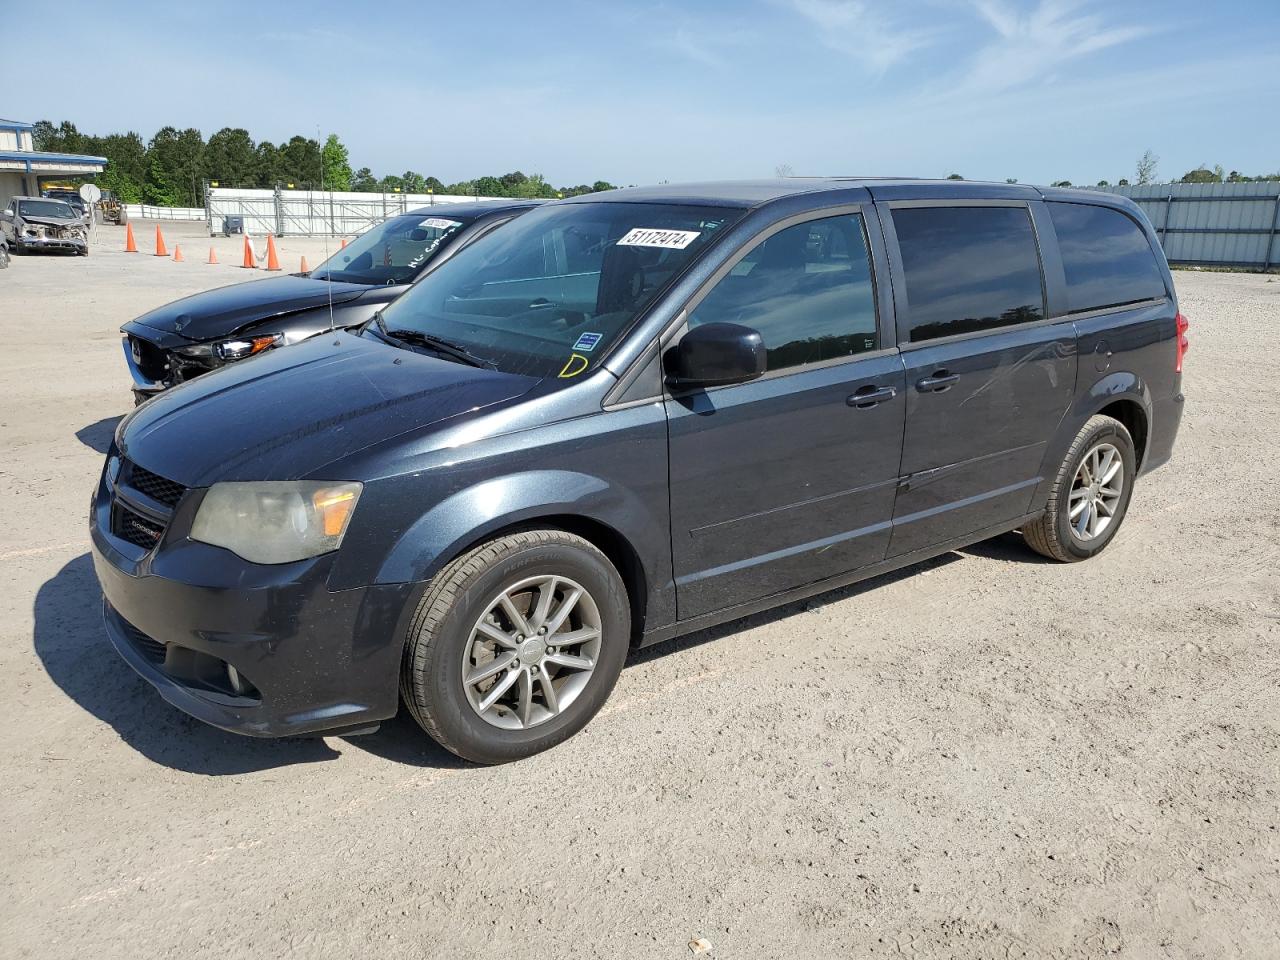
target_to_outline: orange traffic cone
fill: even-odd
[[[207,262],[209,264],[218,264],[218,260],[213,246],[210,246],[209,250],[209,254]]]
[[[267,234],[267,263],[265,269],[268,271],[279,271],[282,269],[279,262],[273,235]]]
[[[124,252],[129,253],[135,253],[139,252],[136,243],[131,223],[126,224],[126,242]]]
[[[304,254],[301,258],[300,267],[300,273],[310,273],[310,267]]]
[[[252,248],[248,236],[244,235],[243,259],[242,268],[256,269],[256,264]]]
[[[184,262],[184,257],[182,253],[179,245],[175,245],[175,248],[173,256],[173,262]]]
[[[161,230],[160,226],[157,224],[155,235],[155,256],[160,257],[167,257],[168,253]]]
[[[345,237],[341,239],[340,249],[344,248],[348,245],[348,241]]]

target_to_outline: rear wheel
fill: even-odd
[[[1086,423],[1073,442],[1056,476],[1043,515],[1023,527],[1022,533],[1029,546],[1045,556],[1064,562],[1074,562],[1090,558],[1103,550],[1115,536],[1127,512],[1136,473],[1136,457],[1131,436],[1122,423],[1108,416],[1096,415]]]
[[[432,580],[419,606],[407,639],[401,677],[402,696],[414,718],[437,742],[459,756],[480,763],[501,763],[526,757],[560,743],[585,726],[607,699],[621,670],[629,644],[630,605],[623,581],[605,555],[583,538],[557,529],[522,531],[490,541],[455,559]]]

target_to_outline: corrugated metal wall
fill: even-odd
[[[1168,259],[1171,263],[1248,267],[1266,269],[1280,267],[1280,181],[1241,183],[1176,183],[1089,188],[1127,196],[1142,207],[1156,229]]]

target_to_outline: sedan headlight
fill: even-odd
[[[225,361],[241,359],[261,352],[273,346],[282,339],[282,334],[273,334],[229,340],[219,343],[214,347],[214,351],[219,358]]]
[[[191,532],[192,539],[228,549],[248,561],[265,564],[287,563],[320,555],[338,549],[362,489],[362,484],[303,481],[216,483],[209,489],[200,505]]]

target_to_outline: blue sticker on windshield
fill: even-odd
[[[599,333],[587,332],[589,333],[582,333],[571,349],[576,351],[591,352],[598,344],[601,340],[603,335]]]

